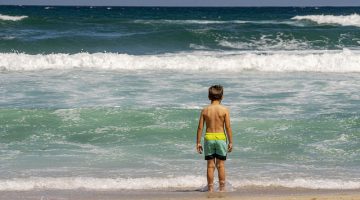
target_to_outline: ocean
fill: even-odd
[[[222,84],[224,88],[224,99],[222,103],[230,109],[235,148],[226,161],[228,189],[232,191],[249,187],[274,187],[320,189],[360,189],[360,7],[210,8],[127,7],[84,7],[0,6],[0,191],[21,191],[49,189],[119,190],[126,191],[156,189],[160,190],[187,189],[202,190],[206,185],[206,163],[202,155],[196,153],[195,144],[198,119],[201,109],[208,104],[207,89],[214,84]]]

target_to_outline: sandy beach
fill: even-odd
[[[245,200],[319,200],[360,200],[360,190],[313,190],[297,188],[298,189],[280,188],[273,189],[265,188],[252,188],[250,189],[242,189],[232,192],[221,193],[217,192],[211,193],[194,191],[192,190],[181,190],[159,191],[153,190],[139,191],[135,190],[131,191],[98,191],[76,190],[43,190],[21,191],[6,191],[0,192],[0,199],[25,200],[39,200],[37,199],[46,200],[62,200],[66,199],[77,200],[118,200],[133,199],[137,200],[144,199],[175,199],[173,200],[182,199],[194,199],[198,200],[207,199],[219,199],[234,200],[238,199]]]

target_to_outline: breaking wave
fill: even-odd
[[[14,16],[4,15],[0,14],[0,20],[13,21],[19,21],[28,17],[29,16]]]
[[[296,16],[291,19],[295,20],[309,20],[315,22],[319,24],[338,24],[344,26],[355,26],[360,27],[360,15],[356,14],[353,14],[349,15],[341,15],[337,16],[333,15],[310,15],[300,16]]]
[[[206,24],[256,24],[279,24],[297,26],[303,26],[305,25],[299,22],[295,22],[290,20],[281,21],[283,20],[261,20],[257,21],[243,20],[203,20],[205,19],[199,20],[175,20],[162,19],[158,20],[134,20],[133,22],[137,23],[148,24]]]
[[[314,51],[289,51],[255,52],[202,52],[178,53],[151,55],[135,55],[112,53],[87,53],[65,54],[60,53],[56,54],[41,54],[33,55],[22,53],[0,53],[0,71],[28,71],[53,69],[58,70],[81,69],[118,70],[161,70],[194,71],[211,71],[240,72],[246,70],[281,72],[301,71],[322,72],[360,72],[360,51],[345,49],[337,51],[320,50]]]

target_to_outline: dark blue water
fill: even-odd
[[[132,54],[156,54],[161,53],[200,50],[213,50],[217,51],[236,50],[288,50],[357,48],[359,44],[360,16],[355,13],[360,13],[360,8],[356,7],[332,8],[315,8],[311,7],[307,8],[162,8],[150,7],[144,8],[126,7],[57,7],[0,6],[0,14],[11,16],[27,16],[27,18],[18,21],[0,20],[0,52],[10,52],[17,51],[31,54],[42,53],[114,52]],[[315,20],[303,20],[291,19],[296,16],[308,16],[311,15],[329,15],[328,23],[322,24]],[[353,19],[345,19],[342,23],[338,24],[331,21],[330,17],[342,15],[347,16],[355,14]],[[345,21],[358,20],[353,26],[347,26]]]

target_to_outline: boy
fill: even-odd
[[[206,132],[204,140],[204,146],[205,160],[207,160],[207,173],[208,191],[213,193],[214,189],[214,185],[213,187],[215,165],[218,171],[220,190],[221,192],[225,191],[225,167],[224,163],[226,159],[227,152],[232,152],[232,131],[230,125],[230,119],[229,110],[225,107],[220,104],[223,97],[223,87],[220,85],[214,85],[209,88],[208,95],[209,100],[211,100],[211,104],[203,109],[200,116],[198,128],[197,133],[197,142],[196,147],[197,151],[201,154],[203,150],[201,143],[201,139],[204,123],[206,123]],[[228,140],[228,145],[226,149],[226,140]],[[227,136],[225,135],[224,126],[225,126]]]

